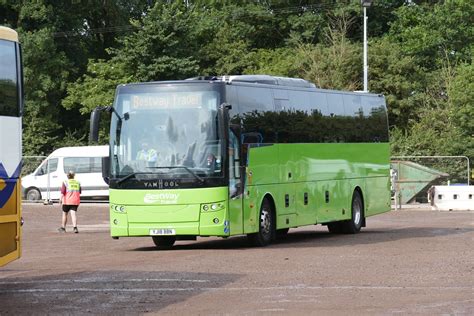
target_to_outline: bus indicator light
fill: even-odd
[[[222,202],[219,202],[215,203],[203,204],[201,207],[202,211],[218,211],[224,209],[224,203]]]

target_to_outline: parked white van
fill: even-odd
[[[109,194],[109,188],[102,178],[102,157],[109,156],[109,146],[83,146],[79,147],[66,147],[57,149],[46,158],[34,172],[21,178],[23,197],[27,200],[33,201],[40,200],[59,200],[61,185],[66,179],[66,174],[71,170],[75,172],[76,178],[81,184],[82,189],[81,198],[91,197],[104,198],[108,198]]]

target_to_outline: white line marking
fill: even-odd
[[[328,287],[320,286],[283,286],[279,287],[235,287],[231,288],[199,287],[169,288],[131,288],[127,289],[111,288],[96,289],[92,288],[68,288],[62,289],[58,288],[50,289],[24,289],[0,290],[0,294],[10,293],[61,292],[174,292],[197,291],[264,291],[287,290],[424,290],[422,291],[431,290],[446,290],[450,291],[455,290],[462,290],[460,291],[472,290],[472,287],[468,286],[436,287],[406,287],[396,286],[392,287],[388,286],[332,286]]]
[[[7,285],[12,284],[10,285],[23,284],[37,284],[60,283],[92,283],[105,282],[109,283],[114,282],[135,282],[139,283],[150,282],[186,282],[201,283],[210,282],[209,280],[189,279],[152,279],[154,278],[146,279],[130,279],[114,280],[102,278],[91,278],[93,279],[69,280],[49,280],[27,281],[14,281],[10,282],[0,281],[0,285]]]

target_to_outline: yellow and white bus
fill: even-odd
[[[20,257],[21,249],[21,188],[20,179],[22,150],[21,141],[22,128],[23,92],[21,53],[17,32],[9,28],[0,26],[0,267]]]

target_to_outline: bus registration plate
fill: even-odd
[[[165,228],[167,229],[151,229],[150,231],[150,235],[154,236],[165,235],[174,235],[176,234],[175,229]]]

